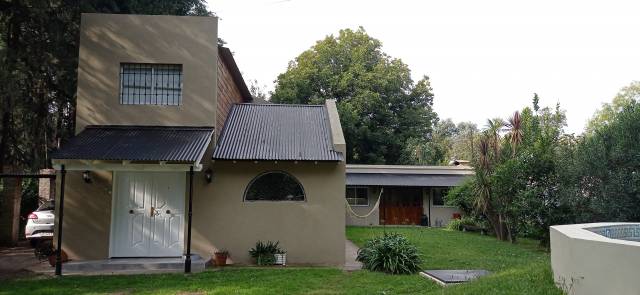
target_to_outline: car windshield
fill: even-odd
[[[44,203],[40,205],[36,211],[40,211],[53,210],[55,209],[55,205],[54,201],[45,201]]]

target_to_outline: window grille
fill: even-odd
[[[259,175],[250,182],[245,192],[244,201],[305,201],[305,195],[303,187],[295,177],[283,171],[270,171]]]
[[[367,206],[369,205],[368,194],[368,188],[366,187],[347,187],[346,190],[346,196],[348,204],[354,206]]]
[[[182,65],[166,64],[152,64],[122,63],[120,69],[120,104],[150,105],[181,105],[182,79]]]

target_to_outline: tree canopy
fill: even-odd
[[[382,51],[382,42],[369,36],[362,27],[357,30],[344,29],[336,36],[331,35],[321,40],[290,62],[286,71],[277,77],[275,89],[271,96],[271,103],[322,104],[325,99],[336,99],[341,121],[347,144],[347,163],[365,163],[394,164],[399,163],[403,155],[412,152],[405,149],[405,144],[413,141],[420,142],[430,137],[438,115],[432,110],[433,94],[429,79],[426,75],[416,83],[412,80],[408,66],[399,59],[391,57]]]
[[[489,120],[477,143],[478,156],[474,161],[475,176],[463,185],[452,190],[447,197],[447,203],[461,207],[468,215],[487,221],[498,238],[513,241],[519,236],[538,238],[545,245],[549,240],[549,226],[558,224],[612,221],[635,221],[640,219],[640,144],[640,104],[637,100],[639,83],[634,81],[630,86],[623,88],[610,104],[606,104],[596,114],[584,135],[576,136],[564,134],[565,115],[559,106],[552,108],[540,108],[538,95],[534,96],[532,108],[524,108],[505,121],[499,118]]]

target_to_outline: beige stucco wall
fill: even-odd
[[[80,40],[78,75],[76,133],[84,129],[85,125],[151,125],[174,126],[214,126],[216,113],[215,99],[217,88],[217,17],[158,16],[102,14],[82,14]],[[120,63],[145,63],[182,64],[183,76],[182,105],[177,106],[133,105],[121,105],[119,95],[119,79]]]
[[[287,261],[293,264],[342,265],[344,261],[345,233],[344,204],[345,176],[343,163],[326,163],[300,162],[296,164],[289,162],[241,162],[217,161],[213,166],[215,175],[208,194],[199,194],[194,203],[194,251],[210,255],[214,249],[224,248],[229,250],[234,263],[246,264],[251,262],[248,251],[259,240],[279,241],[281,245],[287,252]],[[306,202],[243,202],[243,194],[248,184],[256,176],[268,170],[280,170],[288,172],[299,180],[303,186],[306,194]]]
[[[379,207],[374,210],[375,205],[378,200],[380,196],[380,187],[369,187],[368,204],[367,206],[351,206],[352,210],[358,215],[363,216],[367,214],[373,210],[373,212],[368,217],[364,218],[357,217],[352,215],[347,209],[346,213],[346,224],[356,226],[376,226],[380,224],[379,219],[380,219],[379,215]]]
[[[112,197],[112,171],[95,171],[91,172],[92,183],[87,183],[83,180],[81,171],[67,171],[65,179],[65,189],[62,248],[72,260],[85,259],[103,259],[108,257]],[[59,213],[61,176],[59,172],[56,183],[56,224],[58,224]],[[57,225],[55,229],[54,241],[57,241]]]
[[[318,163],[308,162],[243,162],[219,161],[212,164],[207,159],[204,170],[210,165],[214,172],[213,183],[206,183],[203,172],[196,172],[194,181],[193,226],[192,251],[204,257],[210,257],[214,250],[223,248],[229,250],[234,263],[243,264],[252,263],[247,252],[259,240],[280,241],[281,246],[288,251],[288,264],[339,265],[344,264],[345,231],[344,206],[345,175],[343,162]],[[63,248],[70,258],[78,260],[108,258],[112,194],[112,172],[108,171],[92,172],[93,183],[88,184],[83,181],[81,172],[68,172],[65,187],[65,211],[63,227]],[[243,195],[247,185],[256,176],[268,170],[283,170],[295,176],[303,185],[306,195],[306,202],[243,202]],[[211,148],[204,158],[210,159]]]
[[[551,264],[556,284],[568,294],[594,295],[599,294],[640,294],[640,281],[638,277],[640,270],[640,242],[627,241],[607,238],[584,229],[585,228],[609,225],[613,223],[597,223],[591,224],[558,225],[550,227],[551,257]]]

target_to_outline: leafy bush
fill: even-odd
[[[461,184],[460,186],[457,186],[450,189],[445,197],[445,204],[449,206],[454,206],[460,208],[465,215],[472,215],[474,212],[474,201],[476,194],[473,188],[474,184],[473,179],[469,179]]]
[[[476,220],[470,217],[465,217],[458,219],[452,219],[449,223],[448,222],[447,229],[452,230],[461,231],[463,230],[463,226],[467,225],[468,226],[474,226],[481,227]]]
[[[265,241],[267,242],[258,241],[255,247],[249,250],[250,256],[255,259],[257,265],[273,265],[275,262],[275,254],[283,254],[286,252],[279,247],[279,242]]]
[[[399,234],[391,233],[369,240],[365,243],[364,247],[359,250],[357,260],[363,263],[363,267],[369,270],[389,273],[394,274],[410,274],[419,271],[422,260],[416,246],[410,243],[407,238]]]

